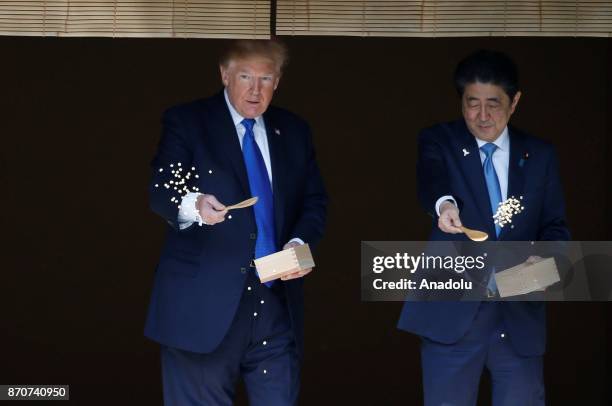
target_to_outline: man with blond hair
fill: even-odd
[[[231,405],[233,401],[237,379],[243,378],[251,405],[292,405],[297,402],[303,335],[303,278],[310,270],[300,271],[268,284],[260,283],[252,260],[301,243],[316,244],[322,236],[325,221],[327,198],[317,165],[309,126],[304,120],[285,110],[269,105],[279,83],[288,52],[278,41],[240,40],[232,43],[220,60],[220,72],[224,90],[214,96],[170,108],[164,113],[162,138],[152,164],[153,174],[149,188],[151,208],[169,224],[164,245],[157,269],[145,329],[146,336],[160,344],[165,405]],[[254,207],[227,212],[226,206],[253,197],[259,197]]]

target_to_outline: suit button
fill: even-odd
[[[255,240],[256,240],[257,236],[256,233],[251,233],[250,235],[250,239]]]
[[[245,267],[241,267],[240,270],[241,273],[244,274],[246,273],[246,269]]]

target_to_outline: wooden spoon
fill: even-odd
[[[250,198],[236,204],[228,206],[226,206],[226,210],[230,210],[244,208],[249,207],[253,205],[258,202],[258,197],[256,196],[251,198]]]
[[[466,235],[470,240],[475,241],[484,241],[488,239],[488,234],[484,232],[477,230],[470,229],[466,227],[461,226],[460,228]]]

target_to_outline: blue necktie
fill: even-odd
[[[485,159],[483,163],[483,168],[490,201],[493,215],[497,212],[498,207],[502,200],[500,184],[493,163],[492,156],[498,146],[492,143],[488,143],[479,148],[485,153]],[[501,227],[496,224],[495,227],[497,237],[499,237]]]
[[[248,178],[251,194],[258,197],[258,202],[253,206],[257,228],[257,237],[255,247],[255,258],[259,258],[276,252],[275,240],[273,194],[266,166],[261,152],[255,140],[254,136],[253,127],[255,123],[255,119],[244,119],[241,123],[246,130],[243,140],[242,150]],[[267,282],[266,285],[271,286],[273,282]]]
[[[493,163],[492,156],[497,147],[494,143],[487,143],[479,148],[485,153],[485,159],[483,163],[483,168],[492,211],[491,217],[496,213],[500,202],[502,201],[501,190],[499,182]],[[494,276],[495,268],[492,268],[491,275],[487,287],[490,292],[497,292],[497,288]],[[501,227],[496,224],[495,226],[496,236],[499,237]]]

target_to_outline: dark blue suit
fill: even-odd
[[[465,234],[445,234],[438,228],[434,205],[441,196],[452,195],[458,203],[462,224],[467,227],[486,231],[493,240],[496,236],[488,193],[476,140],[462,119],[423,130],[419,136],[419,155],[417,167],[419,201],[423,207],[435,219],[430,238],[435,241],[456,240],[466,240]],[[539,357],[544,353],[546,337],[544,302],[504,302],[483,304],[479,302],[406,302],[398,323],[398,328],[418,334],[429,344],[434,343],[452,345],[464,339],[470,340],[475,333],[490,334],[486,327],[476,325],[488,317],[490,323],[500,322],[511,348],[517,355],[525,357]],[[509,126],[510,152],[507,196],[523,197],[524,211],[513,219],[514,227],[503,227],[498,239],[509,241],[548,240],[557,241],[568,240],[570,236],[565,221],[564,200],[558,170],[558,164],[554,148],[549,144]],[[469,151],[468,156],[464,154],[463,149]]]
[[[232,326],[240,317],[237,313],[245,296],[247,286],[255,282],[258,290],[263,288],[256,281],[251,263],[254,255],[257,228],[252,208],[231,211],[232,218],[213,226],[196,225],[180,231],[177,221],[178,206],[171,202],[172,189],[157,187],[167,180],[169,164],[181,162],[183,167],[194,167],[200,178],[192,178],[201,192],[214,195],[223,204],[232,204],[251,197],[240,142],[224,97],[222,92],[213,97],[174,107],[165,112],[163,120],[164,131],[157,154],[152,162],[153,175],[149,189],[151,209],[166,220],[169,225],[156,273],[145,329],[145,335],[167,347],[202,354],[212,353],[221,346]],[[315,158],[311,134],[307,123],[290,112],[270,106],[264,115],[273,177],[274,215],[276,245],[279,249],[292,238],[296,237],[313,246],[322,236],[325,220],[327,198]],[[277,281],[273,289],[263,294],[276,293],[281,307],[286,307],[292,337],[301,358],[303,335],[303,279],[296,279],[286,282]]]

